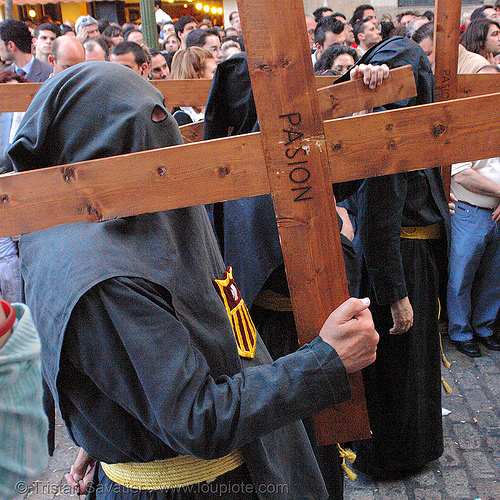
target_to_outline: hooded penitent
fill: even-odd
[[[108,463],[152,461],[187,454],[205,458],[219,457],[240,448],[254,485],[287,485],[280,493],[275,490],[259,493],[259,498],[324,498],[325,489],[301,423],[294,422],[349,395],[349,386],[340,360],[331,348],[318,339],[295,354],[270,366],[261,364],[271,361],[259,337],[254,359],[239,358],[232,327],[212,280],[223,277],[225,269],[203,206],[93,223],[67,224],[22,236],[20,250],[27,299],[42,339],[43,372],[73,439],[94,457]],[[174,145],[181,141],[177,125],[169,113],[161,122],[152,121],[153,110],[164,109],[162,94],[128,68],[108,63],[84,63],[66,70],[47,82],[33,99],[8,155],[15,168],[20,171]],[[96,498],[114,498],[111,488],[108,494]],[[332,376],[336,381],[335,387],[326,382]],[[158,493],[157,499],[174,497]],[[90,305],[97,296],[99,307]],[[99,481],[111,481],[99,474]],[[81,318],[82,304],[87,312]]]

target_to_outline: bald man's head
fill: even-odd
[[[54,67],[53,74],[56,74],[70,67],[85,61],[85,52],[82,44],[77,38],[65,35],[57,38],[52,45],[52,53],[48,56],[49,63]]]

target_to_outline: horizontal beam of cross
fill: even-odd
[[[259,133],[245,135],[143,152],[14,174],[0,176],[0,236],[25,233],[68,222],[94,221],[270,193]],[[497,139],[500,132],[496,107],[500,94],[489,95],[361,116],[325,121],[324,126],[330,158],[334,159],[335,170],[331,172],[333,182],[424,168],[500,155],[500,143]]]
[[[343,127],[338,126],[339,119],[325,122],[325,129],[330,157],[336,167],[332,175],[332,182],[371,177],[375,175],[384,175],[430,167],[439,167],[463,161],[471,161],[500,155],[500,142],[498,138],[500,131],[500,124],[498,120],[498,101],[500,94],[489,95],[449,101],[343,119]],[[362,142],[359,140],[362,129]]]
[[[184,106],[205,106],[209,92],[211,81],[206,79],[199,79],[195,80],[159,80],[150,82],[161,91],[165,98],[166,104],[169,108]],[[0,84],[0,112],[26,111],[33,97],[42,84],[38,83],[27,83],[15,85]],[[490,74],[486,75],[458,75],[458,97],[468,97],[496,92],[500,92],[500,75]],[[351,97],[343,95],[341,101],[342,107],[338,109],[338,114],[329,116],[329,118],[344,116],[351,113],[348,103],[352,101],[355,111],[372,107],[367,103],[366,107],[361,107],[353,101],[353,97],[358,100],[367,95],[364,89],[360,86],[355,93],[353,86]],[[337,77],[327,76],[316,76],[316,85],[318,89],[331,86]],[[404,84],[408,82],[408,73],[399,68],[392,71],[401,71],[396,81]],[[385,85],[378,89],[378,92],[385,92],[393,87],[388,80]],[[402,84],[401,91],[406,87]],[[393,99],[387,103],[399,99]]]

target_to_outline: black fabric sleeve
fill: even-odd
[[[129,421],[123,440],[129,440],[131,422],[139,421],[150,432],[177,453],[188,454],[207,459],[223,456],[260,436],[350,397],[350,386],[343,364],[333,348],[318,338],[295,353],[279,359],[272,364],[247,368],[233,376],[213,376],[200,346],[196,345],[187,328],[177,318],[168,291],[158,285],[137,278],[115,278],[98,284],[83,296],[73,310],[66,334],[63,356],[75,369],[89,377],[102,394],[122,408]],[[60,387],[78,408],[91,403],[82,400],[85,395],[72,393],[61,380]],[[110,420],[120,422],[114,414],[100,416],[104,425],[94,433],[105,439]],[[120,441],[114,427],[114,441]]]
[[[358,193],[358,218],[360,239],[371,284],[376,300],[379,305],[397,302],[408,295],[406,287],[403,267],[400,250],[400,239],[402,215],[407,193],[406,175],[404,173],[371,178],[364,181]]]

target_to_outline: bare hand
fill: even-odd
[[[363,81],[365,85],[369,86],[370,89],[374,89],[382,84],[384,79],[388,77],[389,73],[389,69],[387,65],[383,64],[379,66],[370,64],[366,65],[365,64],[361,64],[352,68],[350,75],[351,80],[363,78]]]
[[[492,218],[494,222],[498,223],[500,220],[500,205],[496,207],[492,214]]]
[[[77,495],[86,494],[92,481],[94,471],[96,463],[95,459],[89,456],[83,448],[80,449],[74,463],[71,467],[70,473],[65,474],[65,478],[68,485],[75,488]]]
[[[448,204],[450,213],[450,216],[453,216],[455,213],[455,207],[456,209],[455,203],[459,202],[458,201],[458,200],[450,191],[449,199],[450,197],[450,200]]]
[[[370,302],[368,298],[362,299],[350,298],[331,313],[321,329],[319,336],[334,348],[341,359],[348,373],[356,372],[374,362],[376,357],[376,348],[379,338],[373,323],[371,314],[368,309]]]
[[[390,331],[390,334],[401,334],[407,332],[413,324],[413,309],[407,296],[399,301],[391,304],[391,312],[393,319],[394,323],[393,327]]]
[[[76,36],[76,37],[82,44],[88,37],[88,32],[87,27],[83,27],[78,33]]]

